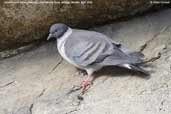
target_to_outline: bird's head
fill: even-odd
[[[68,26],[62,23],[56,23],[58,24],[54,24],[50,27],[49,31],[49,35],[47,39],[48,40],[52,38],[56,38],[57,39],[64,35],[65,31],[66,33],[69,28]]]

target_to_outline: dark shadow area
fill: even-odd
[[[140,72],[135,71],[120,67],[116,66],[109,66],[102,68],[102,69],[95,73],[94,72],[95,79],[101,76],[106,75],[112,77],[124,77],[129,75],[139,77],[144,79],[148,79],[146,80],[150,79],[150,75],[146,75]],[[149,71],[148,70],[149,74],[153,73],[153,71]]]
[[[3,56],[0,56],[0,60],[2,60],[14,57],[14,56],[19,55],[23,53],[26,53],[34,50],[35,49],[36,49],[46,43],[42,41],[36,41],[34,42],[33,42],[29,44],[15,49],[7,50],[0,52],[1,53],[3,53]]]

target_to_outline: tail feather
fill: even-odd
[[[117,46],[120,50],[126,54],[127,54],[133,57],[139,58],[143,58],[144,56],[144,54],[142,52],[138,51],[132,51],[127,48],[127,47],[120,44],[115,44],[115,46]]]
[[[136,64],[142,63],[143,61],[144,54],[140,52],[132,52],[128,54],[135,62],[136,60]],[[133,64],[134,64],[134,63],[133,62]]]
[[[149,72],[140,67],[140,66],[132,64],[125,64],[121,65],[121,66],[129,69],[132,70],[143,73],[144,74],[147,76],[151,75],[149,73]]]
[[[133,52],[128,54],[130,55],[130,56],[139,58],[143,58],[144,56],[144,54],[140,52]]]
[[[149,72],[137,65],[133,65],[131,64],[130,66],[132,70],[134,70],[142,73],[148,76],[149,74],[150,76]]]

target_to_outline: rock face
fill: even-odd
[[[0,51],[11,48],[17,47],[42,38],[46,37],[48,30],[49,27],[52,23],[61,22],[67,23],[68,25],[80,27],[85,28],[91,25],[91,26],[97,24],[97,23],[101,23],[121,17],[131,15],[133,15],[138,12],[142,12],[148,9],[152,6],[149,1],[151,0],[93,0],[86,3],[88,4],[82,4],[85,3],[83,1],[79,0],[81,4],[73,4],[75,3],[69,4],[66,3],[56,4],[9,4],[8,0],[1,0],[0,3],[0,15],[1,13],[0,20]],[[28,1],[30,0],[26,0],[26,2]],[[46,0],[41,0],[44,1]]]
[[[140,77],[140,75],[124,69],[108,68],[103,69],[96,74],[98,76],[89,90],[84,96],[84,100],[78,100],[77,97],[80,91],[78,91],[68,94],[73,85],[79,85],[81,81],[84,77],[76,73],[76,69],[71,65],[64,61],[60,62],[56,69],[52,71],[52,70],[60,60],[59,54],[56,51],[56,42],[49,42],[38,47],[28,52],[6,59],[0,61],[0,114],[170,114],[171,110],[171,43],[171,9],[142,17],[131,19],[133,20],[107,25],[92,29],[101,32],[109,36],[114,40],[125,44],[130,48],[143,51],[146,58],[157,58],[150,61],[147,68],[151,73],[151,77]]]

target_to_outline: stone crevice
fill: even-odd
[[[147,45],[151,45],[149,44],[154,41],[156,37],[157,37],[161,34],[164,33],[168,28],[169,30],[169,28],[171,25],[170,25],[163,27],[163,29],[161,29],[158,33],[154,34],[152,38],[149,40],[145,42],[146,43],[141,46],[140,47],[140,51],[142,52],[149,46]]]
[[[14,81],[12,81],[10,82],[0,86],[0,88],[3,88],[11,85],[16,82]]]
[[[33,114],[33,109],[34,105],[33,102],[30,106],[29,110],[30,112],[30,114]]]

